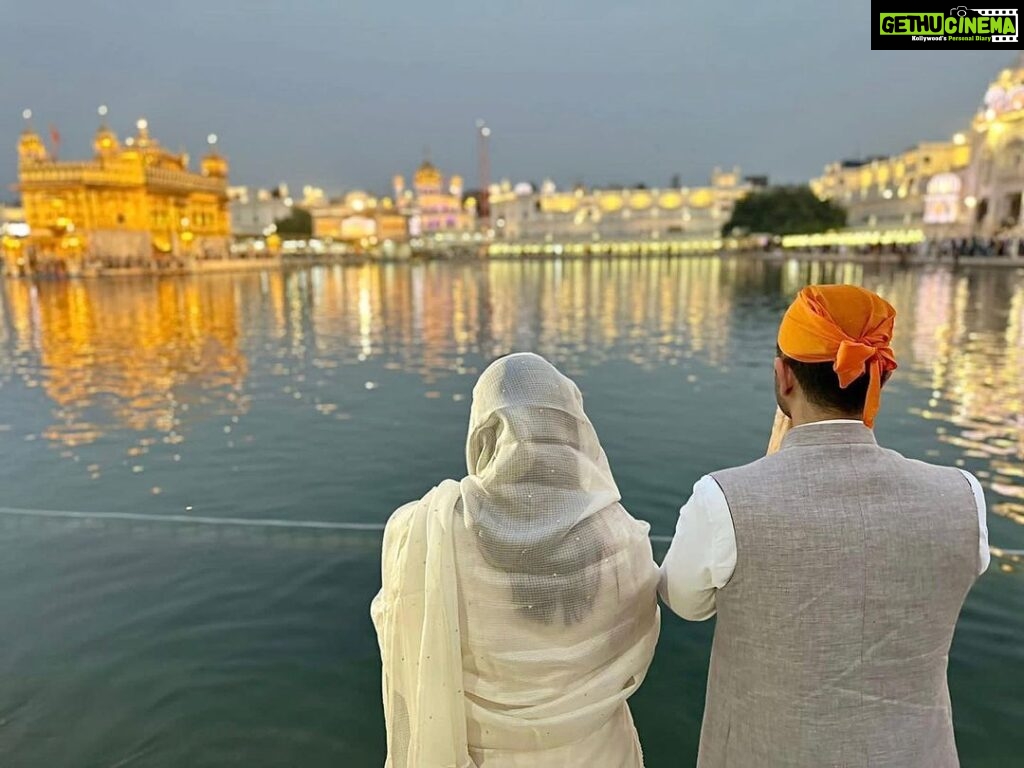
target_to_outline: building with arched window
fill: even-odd
[[[926,225],[926,197],[931,180],[936,177],[964,173],[970,161],[971,149],[964,134],[957,134],[949,142],[924,142],[897,154],[834,162],[826,166],[822,175],[810,182],[811,188],[820,198],[833,200],[847,210],[847,228],[853,230],[895,230],[920,229]]]
[[[719,238],[723,225],[730,219],[735,203],[764,181],[743,178],[739,168],[724,170],[715,168],[708,184],[691,187],[676,186],[663,188],[632,187],[576,188],[559,190],[552,181],[544,182],[539,190],[523,183],[514,185],[507,181],[492,185],[488,196],[495,239],[551,242],[636,241],[649,239],[714,240]]]

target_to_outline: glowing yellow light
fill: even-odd
[[[672,210],[681,207],[683,200],[682,195],[677,192],[673,191],[664,193],[658,198],[658,203],[661,208]]]
[[[650,207],[652,200],[651,195],[646,192],[641,191],[633,194],[630,198],[630,206],[636,210],[641,210]]]
[[[816,248],[832,246],[853,246],[901,244],[915,244],[924,241],[924,232],[919,229],[910,229],[906,230],[839,232],[834,232],[805,235],[790,235],[782,237],[782,244],[784,248]]]
[[[954,144],[958,145],[962,145],[966,143],[966,137],[964,133],[959,132],[953,135],[953,140]]]
[[[968,208],[974,208],[977,204],[977,199],[973,196],[966,196],[964,199],[964,205]]]
[[[541,198],[541,209],[545,212],[554,212],[567,213],[576,209],[578,203],[574,195],[554,195]]]
[[[985,110],[984,116],[986,120],[991,121],[995,119],[996,115],[995,110],[991,108]]]
[[[148,129],[148,122],[145,118],[141,118],[137,121],[136,126],[139,131],[144,131]]]
[[[699,189],[694,191],[690,198],[690,205],[696,208],[705,208],[711,205],[713,197],[710,191],[706,189]]]

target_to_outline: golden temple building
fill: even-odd
[[[171,153],[150,136],[147,120],[139,119],[136,134],[122,140],[103,122],[95,134],[92,159],[64,161],[50,155],[40,135],[27,123],[18,144],[20,191],[29,233],[16,248],[5,248],[5,266],[8,274],[80,274],[118,268],[160,269],[188,267],[197,260],[227,258],[230,252],[230,226],[227,191],[228,163],[215,149],[216,135],[209,136],[210,151],[201,160],[198,172],[189,169],[189,155]]]

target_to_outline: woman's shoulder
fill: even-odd
[[[649,535],[650,527],[649,523],[632,515],[618,500],[607,507],[602,511],[605,516],[608,523],[620,526],[641,535],[645,536]]]
[[[461,493],[459,483],[453,480],[447,479],[432,488],[419,499],[407,503],[397,508],[390,516],[385,526],[385,532],[405,527],[416,509],[423,505],[428,505],[458,496]]]

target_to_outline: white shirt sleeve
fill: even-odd
[[[701,621],[712,617],[716,611],[715,599],[717,590],[727,585],[735,570],[737,551],[734,527],[726,498],[717,482],[711,476],[704,476],[695,484],[691,497],[681,509],[674,537],[660,569],[659,593],[670,609],[685,619]]]
[[[988,540],[987,517],[987,507],[983,489],[980,483],[974,475],[964,470],[960,470],[970,484],[977,505],[979,528],[979,575],[983,574],[988,568],[990,564],[991,556]]]

